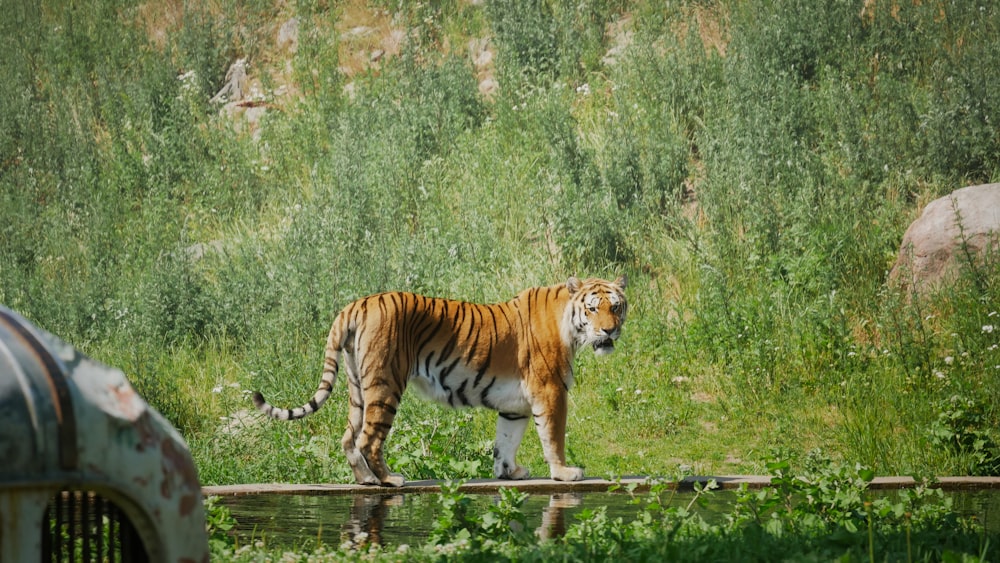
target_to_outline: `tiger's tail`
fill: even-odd
[[[339,367],[338,358],[342,349],[342,341],[345,325],[349,321],[346,315],[341,314],[334,322],[329,334],[325,350],[324,367],[318,388],[310,400],[301,406],[293,409],[276,407],[267,402],[262,393],[258,391],[253,393],[253,400],[257,409],[270,417],[281,420],[293,420],[303,418],[319,410],[330,396],[334,385]]]

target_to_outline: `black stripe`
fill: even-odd
[[[526,315],[524,316],[530,319],[532,314],[532,309],[534,308],[533,303],[537,295],[537,288],[530,291],[525,302]]]
[[[454,328],[456,329],[456,335],[458,330],[464,323],[466,312],[466,302],[459,302],[453,319],[452,319]]]
[[[381,408],[388,411],[394,415],[397,413],[397,408],[391,404],[381,401],[374,401],[369,403],[368,402],[368,407],[376,407]]]
[[[418,331],[414,333],[413,340],[417,342],[421,341],[427,330],[431,329],[432,323],[428,322],[424,325],[422,321],[429,321],[431,318],[429,313],[433,311],[433,300],[428,299],[421,295],[415,295],[411,294],[414,304],[414,310],[417,314],[414,315],[414,324],[421,327]],[[428,311],[427,306],[428,301],[431,303],[431,311]]]
[[[452,337],[448,341],[445,346],[437,363],[439,367],[443,364],[443,362],[449,359],[455,348],[457,344],[458,335],[453,333]]]
[[[479,319],[476,318],[476,313],[479,307],[474,307],[472,310],[472,319],[468,333],[466,337],[467,341],[471,338],[471,342],[467,342],[469,348],[469,351],[465,360],[466,364],[471,364],[472,360],[478,351],[481,345],[482,314],[479,310]],[[475,335],[473,338],[473,328],[475,331]]]
[[[469,328],[465,337],[466,341],[471,338],[473,331],[479,324],[475,318],[476,307],[471,307],[470,315]],[[463,310],[467,309],[469,304],[463,304]],[[464,314],[463,316],[463,323],[464,321]]]
[[[454,407],[452,390],[445,382],[446,379],[451,372],[456,366],[459,360],[457,358],[454,362],[443,370],[438,378],[438,382],[444,391],[448,393],[448,402],[450,406]]]
[[[431,362],[434,355],[434,351],[431,351],[425,359],[425,374],[428,378],[432,378],[431,369]]]
[[[367,307],[368,302],[367,298],[358,304],[361,312],[361,320],[357,324],[357,326],[362,327],[366,326],[367,316],[368,312]]]
[[[487,354],[486,358],[482,366],[478,371],[474,380],[473,386],[474,388],[478,387],[480,382],[482,378],[485,374],[488,369],[492,359],[493,348],[490,344]]]
[[[360,374],[365,374],[366,372],[365,366],[366,360],[375,360],[372,356],[367,353],[367,345],[362,349],[356,349],[356,356],[358,359],[358,363],[357,367]],[[357,339],[359,343],[364,340],[366,334],[371,327],[366,324],[359,324],[357,330]]]
[[[496,381],[495,376],[490,382],[480,393],[480,403],[486,408],[493,410],[497,410],[496,406],[491,403],[488,398],[488,393],[490,389]]]
[[[393,331],[389,341],[394,343],[396,348],[396,353],[393,357],[390,368],[394,374],[403,372],[403,362],[406,340],[401,336],[408,334],[405,324],[406,322],[406,317],[400,314],[400,306],[398,300],[402,298],[398,292],[388,293],[387,297],[392,307],[393,313],[389,315],[392,322],[388,323],[390,331]]]
[[[418,357],[423,351],[423,350],[435,336],[444,322],[445,318],[443,316],[438,319],[438,321],[431,332],[420,344],[417,349],[417,353]],[[432,305],[438,301],[436,300],[432,300]],[[432,306],[432,312],[435,307]]]
[[[381,386],[382,387],[388,387],[388,382],[376,379],[373,379],[368,386],[363,387],[363,391],[367,392],[370,389]]]
[[[456,358],[452,363],[443,370],[440,376],[439,381],[443,384],[444,380],[454,369],[458,364],[460,362],[460,358]]]
[[[498,336],[498,328],[496,316],[495,312],[494,307],[487,307],[487,311],[488,311],[492,319],[494,339]]]
[[[385,305],[385,294],[378,294],[377,299],[378,307],[383,319],[387,316],[387,311]]]
[[[463,406],[472,406],[468,399],[465,393],[465,389],[469,381],[468,379],[465,379],[459,387],[455,392],[461,402]]]

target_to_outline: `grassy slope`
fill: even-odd
[[[262,389],[275,403],[299,404],[317,384],[327,323],[348,300],[377,290],[404,289],[480,301],[505,300],[527,285],[549,284],[568,275],[630,275],[631,313],[625,336],[612,358],[580,357],[569,422],[569,457],[592,474],[759,473],[774,448],[801,453],[816,447],[887,473],[992,472],[996,411],[992,383],[994,333],[981,330],[999,306],[994,283],[958,287],[925,310],[895,296],[883,283],[900,235],[923,202],[967,182],[995,180],[997,141],[988,118],[1000,104],[981,87],[995,73],[997,13],[952,7],[943,20],[928,7],[835,3],[824,6],[790,1],[772,3],[552,2],[521,9],[516,3],[408,5],[316,4],[219,3],[203,9],[170,4],[64,10],[57,4],[10,19],[4,95],[3,210],[0,299],[129,374],[143,393],[185,431],[207,483],[348,479],[339,444],[346,412],[343,383],[323,412],[300,424],[264,424],[246,415],[249,389]],[[478,475],[488,472],[493,413],[448,411],[408,398],[390,444],[390,458],[412,478]],[[270,106],[256,140],[207,103],[231,60],[244,55]],[[300,50],[292,57],[273,44],[277,26],[294,14],[300,16]],[[470,61],[469,40],[490,35],[494,61],[476,68]],[[537,475],[546,473],[536,437],[528,435],[520,457]],[[478,95],[476,80],[492,74],[502,87],[487,100]],[[220,247],[193,261],[190,249]],[[603,55],[627,42],[612,64]],[[33,26],[43,32],[28,38],[17,29]],[[408,34],[402,48],[387,39]],[[371,64],[374,48],[389,53]]]

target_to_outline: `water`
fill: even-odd
[[[332,494],[264,494],[221,497],[219,503],[229,508],[238,523],[234,531],[242,545],[262,538],[268,545],[292,548],[312,547],[319,543],[336,546],[346,541],[357,542],[366,541],[391,546],[404,544],[419,545],[426,541],[440,512],[439,495],[411,493],[350,495]],[[606,507],[609,519],[620,517],[626,522],[632,520],[643,508],[645,502],[636,503],[634,499],[645,499],[645,495],[637,494],[634,498],[625,493],[561,493],[549,495],[536,494],[529,497],[522,508],[529,526],[542,538],[559,537],[576,521],[576,516],[585,510]],[[950,491],[955,510],[966,516],[973,516],[991,532],[1000,534],[1000,490],[979,490],[975,491]],[[735,498],[732,490],[719,490],[704,498],[705,507],[693,506],[708,522],[718,522],[730,511]],[[664,501],[669,497],[671,506],[688,506],[694,497],[693,491],[679,491],[663,494]],[[469,494],[474,504],[484,512],[498,498],[493,495]],[[897,491],[877,491],[876,494],[895,495]]]
[[[946,492],[953,500],[953,509],[963,515],[975,518],[988,532],[996,534],[1000,532],[1000,489],[982,489],[980,490],[969,490]]]
[[[347,541],[366,540],[384,545],[421,544],[426,541],[440,512],[439,494],[404,494],[323,495],[287,494],[267,494],[221,497],[218,503],[228,507],[238,522],[235,531],[241,544],[263,538],[268,545],[296,547],[322,544],[335,546]],[[531,495],[522,507],[529,526],[542,538],[561,536],[576,520],[575,516],[585,510],[605,506],[610,520],[621,516],[626,521],[633,520],[645,503],[636,503],[627,493],[561,493],[549,495]],[[729,492],[719,491],[710,496],[708,506],[697,508],[708,521],[718,518],[730,508],[733,498]],[[483,511],[498,498],[493,495],[470,494],[473,504]],[[694,497],[694,492],[676,492],[671,498],[671,506],[687,506]],[[637,494],[634,499],[644,499],[644,495]]]

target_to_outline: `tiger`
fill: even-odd
[[[283,421],[303,418],[319,410],[331,394],[342,359],[348,382],[349,415],[341,446],[358,484],[400,488],[406,481],[402,474],[390,472],[382,452],[405,390],[410,386],[425,398],[454,408],[480,406],[498,412],[493,452],[494,474],[498,479],[529,479],[529,471],[514,460],[529,421],[534,422],[551,478],[563,482],[583,479],[583,469],[566,465],[565,444],[568,393],[574,383],[573,360],[578,349],[590,346],[598,356],[613,353],[627,315],[625,274],[612,281],[571,277],[564,283],[524,290],[507,302],[487,305],[401,292],[385,292],[357,299],[338,313],[328,334],[321,381],[311,400],[297,408],[272,407],[259,391],[252,394],[256,408],[268,416]]]

